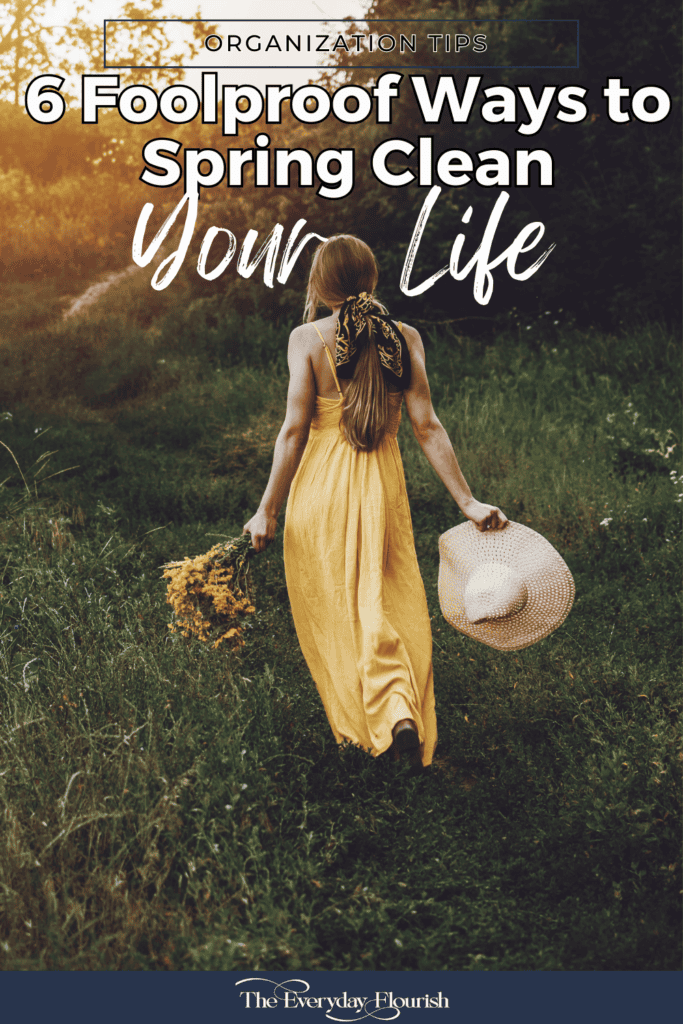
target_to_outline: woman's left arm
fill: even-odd
[[[275,444],[273,462],[269,480],[257,512],[244,526],[243,533],[250,533],[253,546],[257,552],[263,551],[274,538],[277,525],[277,519],[306,446],[315,405],[316,392],[307,336],[306,327],[296,327],[290,336],[288,354],[290,376],[285,419]]]

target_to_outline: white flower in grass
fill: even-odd
[[[225,808],[227,811],[231,811],[233,809],[233,805],[229,804],[227,804],[226,803]]]
[[[400,948],[404,945],[403,944],[401,940],[397,938],[394,941],[396,946]]]
[[[612,521],[612,519],[613,518],[609,517],[604,519],[600,522],[600,526],[608,526]]]

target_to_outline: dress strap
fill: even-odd
[[[322,335],[317,326],[313,324],[320,338],[324,348],[334,377],[336,388],[341,399],[343,396],[337,376],[333,358],[331,353]]]

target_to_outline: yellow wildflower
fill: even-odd
[[[186,639],[194,636],[204,643],[214,639],[213,648],[226,641],[233,651],[243,646],[243,616],[255,612],[249,593],[249,575],[248,554],[251,548],[249,536],[243,536],[214,546],[205,554],[164,565],[163,578],[167,579],[167,601],[175,612],[175,621],[169,624],[170,632],[180,632]]]

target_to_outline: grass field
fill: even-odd
[[[286,329],[253,319],[244,326],[212,300],[202,300],[185,319],[156,310],[133,328],[117,308],[79,325],[43,324],[0,350],[0,457],[0,813],[0,966],[6,970],[327,970],[680,970],[680,566],[681,466],[678,343],[655,325],[616,338],[546,321],[509,325],[489,340],[427,335],[427,359],[435,404],[476,496],[544,534],[562,552],[576,579],[577,601],[565,625],[548,639],[515,655],[499,653],[456,634],[439,615],[437,537],[461,518],[403,423],[400,432],[417,548],[432,617],[439,742],[435,766],[418,777],[355,749],[337,749],[296,640],[287,600],[280,538],[253,563],[256,615],[249,617],[246,648],[238,656],[170,634],[161,563],[199,553],[239,531],[260,500],[284,406]]]

